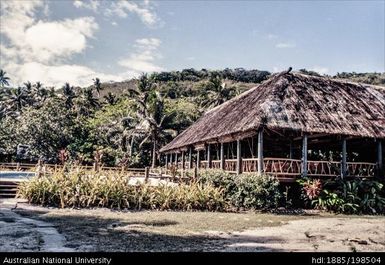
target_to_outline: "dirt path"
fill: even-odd
[[[0,200],[0,233],[1,237],[0,244],[0,252],[25,251],[34,251],[63,252],[74,251],[73,249],[65,247],[65,239],[62,235],[58,233],[56,229],[52,224],[45,222],[20,216],[16,213],[13,210],[16,205],[17,200],[12,200],[9,199],[5,200]]]
[[[217,251],[309,251],[313,252],[320,251],[331,252],[344,251],[385,251],[385,217],[364,217],[366,218],[354,217],[350,218],[346,216],[342,218],[326,218],[299,220],[291,221],[287,224],[276,227],[264,227],[257,229],[232,233],[223,237],[223,248]]]
[[[39,207],[22,203],[16,209],[12,209],[15,205],[15,201],[9,200],[0,200],[0,251],[137,251],[252,251],[256,252],[289,251],[323,251],[327,252],[348,251],[385,251],[385,216],[350,216],[313,213],[298,216],[255,213],[251,212],[243,213],[150,211],[119,211],[102,208],[90,209],[63,209]]]

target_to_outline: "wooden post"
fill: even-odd
[[[145,181],[147,184],[149,177],[149,168],[147,167],[145,167]]]
[[[347,156],[346,152],[347,152],[346,140],[345,137],[342,141],[342,153],[341,170],[341,177],[344,178],[346,177],[347,173]]]
[[[181,155],[182,165],[182,169],[185,169],[185,153],[183,150]]]
[[[236,172],[238,175],[242,173],[242,167],[241,150],[241,142],[238,138],[237,143],[237,159],[236,168]]]
[[[165,157],[165,166],[167,169],[168,165],[168,155],[166,152]]]
[[[196,166],[197,169],[199,169],[200,165],[200,150],[197,150]]]
[[[260,129],[258,132],[258,174],[262,174],[264,169],[263,160],[264,159],[263,154],[263,129]]]
[[[211,146],[212,145],[208,144],[207,149],[207,167],[210,168],[212,167],[211,150]]]
[[[189,151],[189,168],[190,170],[193,166],[192,165],[192,149],[190,146]]]
[[[291,140],[290,142],[290,144],[289,149],[290,147],[289,152],[289,158],[292,159],[293,159],[293,144]]]
[[[220,148],[220,167],[223,171],[225,169],[225,165],[224,152],[224,143],[221,143]]]
[[[308,135],[306,134],[305,133],[303,137],[302,154],[302,176],[305,177],[307,176],[307,171],[308,173],[307,166],[308,161],[307,163],[308,147]]]
[[[378,176],[381,177],[385,177],[383,165],[383,161],[382,148],[382,144],[381,140],[378,139],[377,142],[377,156],[378,172]]]
[[[178,167],[178,153],[175,153],[175,165],[177,169]]]

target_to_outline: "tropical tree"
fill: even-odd
[[[132,90],[131,91],[137,104],[137,115],[139,122],[134,131],[137,134],[143,138],[139,146],[142,147],[144,143],[151,142],[152,146],[151,157],[152,155],[152,167],[156,167],[156,162],[158,155],[158,150],[161,144],[165,142],[166,139],[177,134],[177,131],[170,126],[172,119],[172,115],[166,115],[164,99],[156,89],[156,85],[151,78],[144,74],[138,79],[136,89]]]
[[[65,84],[62,88],[62,93],[64,97],[65,105],[68,109],[70,109],[74,106],[74,102],[73,102],[76,97],[77,97],[74,90],[74,87],[69,84],[70,83],[65,83]]]
[[[11,111],[21,112],[24,107],[28,105],[30,101],[29,96],[25,88],[21,87],[17,87],[19,88],[8,90],[7,95],[8,97],[6,101],[7,102],[7,106],[6,108]]]
[[[226,101],[230,99],[235,95],[236,91],[235,87],[228,86],[222,80],[219,76],[214,76],[210,78],[210,79],[205,85],[203,89],[203,92],[201,96],[201,104],[206,108],[212,108],[222,104]]]
[[[9,86],[9,82],[10,78],[6,76],[6,72],[1,69],[0,70],[0,87],[2,87]]]
[[[39,103],[39,105],[43,104],[45,101],[49,96],[49,91],[45,88],[43,86],[41,82],[37,82],[33,85],[34,89],[34,95],[35,101]]]
[[[102,90],[101,83],[99,78],[97,78],[93,79],[94,83],[93,82],[94,86],[94,87],[97,93],[98,97],[100,97],[100,91]]]
[[[117,98],[115,94],[111,92],[108,92],[108,94],[104,96],[105,102],[110,105],[115,105],[117,102]]]
[[[99,99],[94,96],[94,93],[93,88],[86,88],[88,89],[84,89],[82,94],[81,97],[82,100],[84,104],[84,106],[90,109],[96,109],[100,107],[100,104]]]

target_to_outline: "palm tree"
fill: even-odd
[[[1,69],[0,70],[0,87],[2,87],[9,86],[9,82],[10,78],[6,76],[6,72]]]
[[[34,89],[34,93],[35,101],[42,103],[46,100],[49,95],[49,91],[45,88],[43,87],[42,83],[38,81],[33,85]]]
[[[18,87],[17,89],[13,89],[9,90],[8,95],[8,99],[7,101],[8,105],[7,109],[12,110],[16,110],[14,111],[20,112],[24,106],[28,105],[29,101],[29,96],[24,87]]]
[[[99,99],[94,96],[94,92],[92,87],[90,87],[83,90],[80,96],[80,100],[77,102],[78,112],[83,115],[87,116],[91,113],[96,109],[100,107]]]
[[[117,99],[116,95],[111,92],[107,92],[109,93],[105,96],[104,97],[106,103],[110,105],[115,105],[117,103]]]
[[[70,83],[65,83],[65,84],[62,88],[62,92],[65,99],[65,104],[68,109],[70,109],[72,108],[74,104],[73,105],[73,100],[77,97],[74,91],[74,87],[69,84]]]
[[[99,98],[100,96],[100,91],[102,90],[101,83],[99,78],[95,78],[94,80],[93,78],[94,84],[94,86],[98,95]]]
[[[139,135],[143,138],[139,146],[140,147],[147,142],[152,142],[152,167],[155,167],[158,154],[158,150],[161,144],[165,142],[170,136],[176,136],[177,132],[173,127],[173,115],[166,115],[165,110],[165,103],[163,97],[155,90],[155,82],[145,74],[143,74],[138,80],[136,89],[131,89],[133,96],[138,105],[137,115],[139,122],[135,129],[135,133]]]
[[[202,105],[207,108],[212,108],[222,104],[226,101],[230,99],[234,96],[235,96],[236,90],[234,87],[227,87],[226,85],[219,76],[215,76],[210,78],[204,89],[204,91],[202,95],[201,94],[202,100]]]
[[[82,95],[83,99],[84,102],[86,106],[88,106],[92,108],[96,108],[100,107],[100,104],[98,98],[94,97],[93,89],[91,88],[89,88],[84,90]]]

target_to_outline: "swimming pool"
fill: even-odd
[[[17,171],[0,171],[0,179],[27,179],[32,177],[35,176],[35,172],[31,172]]]

